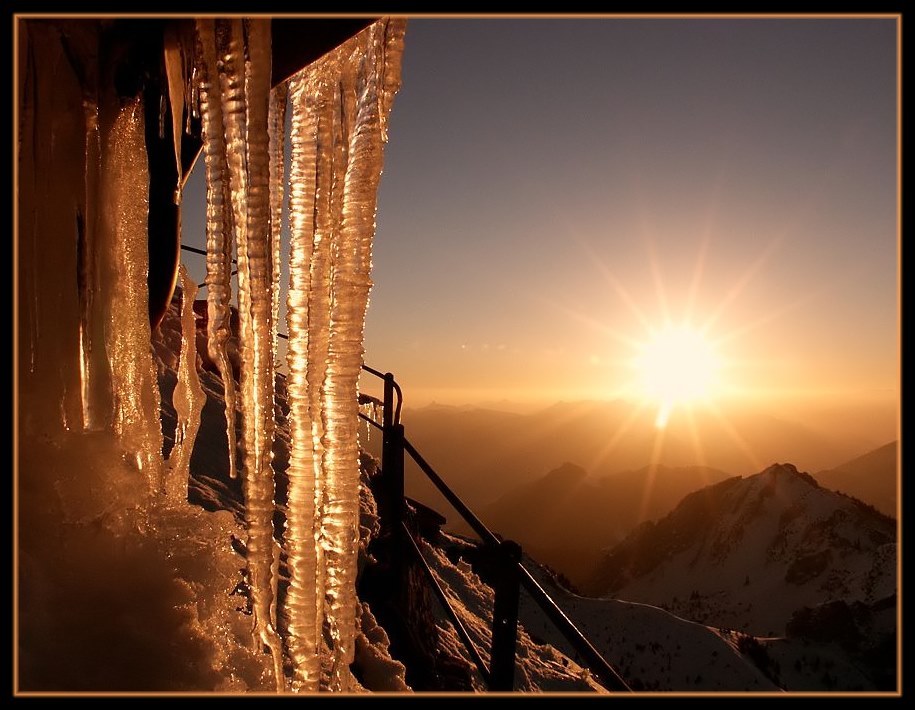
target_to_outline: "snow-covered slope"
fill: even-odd
[[[853,499],[820,487],[811,476],[799,472],[790,464],[776,465],[752,477],[731,479],[689,495],[672,513],[655,523],[646,523],[610,552],[597,575],[595,586],[618,598],[659,605],[688,618],[760,635],[781,634],[797,610],[835,600],[872,604],[896,594],[896,522]]]

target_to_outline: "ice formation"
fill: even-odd
[[[225,390],[229,466],[231,478],[236,477],[235,381],[225,346],[230,336],[231,267],[233,247],[231,213],[226,205],[231,204],[223,110],[218,78],[215,21],[196,23],[204,76],[199,93],[200,97],[206,166],[207,203],[206,216],[208,331],[208,353],[221,374]]]
[[[167,89],[158,108],[159,134],[173,133],[179,176],[174,201],[181,202],[180,136],[199,115],[203,133],[207,192],[207,351],[223,380],[230,473],[241,473],[245,500],[247,579],[252,611],[251,648],[274,669],[272,683],[278,691],[348,690],[360,623],[355,588],[359,520],[358,391],[377,192],[388,111],[398,87],[405,20],[381,19],[277,87],[271,87],[271,20],[231,18],[194,20],[192,34],[166,32],[162,59]],[[145,521],[129,529],[175,546],[174,564],[191,566],[203,540],[180,530],[219,531],[212,568],[231,575],[226,523],[204,524],[186,502],[187,473],[204,399],[195,365],[194,282],[181,270],[182,295],[180,373],[173,397],[178,423],[169,461],[163,461],[159,395],[153,359],[146,293],[148,188],[143,99],[105,94],[98,76],[104,25],[36,23],[20,33],[19,112],[20,221],[19,340],[17,359],[22,446],[48,444],[61,455],[89,448],[72,437],[102,436],[98,450],[122,452],[113,473],[96,472],[105,486],[136,488],[122,474],[139,470],[140,492],[117,496],[137,503]],[[287,312],[291,448],[286,529],[274,531],[274,392],[280,287],[285,155],[289,154],[290,273]],[[40,469],[41,457],[32,456],[19,475],[30,493],[43,475],[60,499],[83,496],[76,476],[67,484]],[[232,327],[232,257],[237,257],[240,366],[236,376],[227,349]],[[196,622],[210,635],[227,632],[228,617],[201,598],[197,602]],[[221,687],[233,689],[259,683],[258,672],[240,673],[240,660]],[[103,519],[116,507],[93,498],[79,525]],[[290,586],[279,609],[277,586],[281,550],[288,559]],[[75,247],[44,255],[41,241],[75,233]],[[182,578],[201,594],[207,573],[186,572]],[[122,536],[131,518],[119,515],[109,533]],[[30,560],[41,545],[26,541],[21,549]],[[74,206],[74,211],[44,209],[53,202]],[[226,644],[220,667],[232,668]],[[173,120],[166,126],[166,100],[170,102]],[[284,135],[289,102],[291,134]],[[58,65],[71,73],[54,75]]]
[[[186,502],[190,460],[200,423],[201,414],[206,398],[201,386],[197,370],[196,335],[196,324],[193,305],[198,289],[182,263],[179,267],[179,280],[182,288],[181,329],[182,334],[178,380],[172,399],[178,417],[175,435],[175,444],[169,456],[165,485],[166,496],[173,505]]]
[[[218,122],[214,120],[204,136],[208,169],[213,162],[214,173],[227,166],[231,211],[226,211],[225,199],[218,204],[225,210],[218,220],[222,226],[231,224],[238,261],[238,303],[241,352],[240,378],[242,441],[242,462],[247,532],[248,575],[252,594],[256,637],[272,653],[278,689],[282,689],[282,646],[276,630],[275,585],[273,573],[275,554],[273,521],[274,491],[271,451],[274,427],[272,291],[273,251],[270,240],[269,151],[268,120],[271,69],[270,56],[270,20],[197,20],[197,27],[209,57],[212,37],[219,60],[215,65],[206,61],[207,112],[222,114],[224,136],[214,136]],[[231,238],[224,241],[222,254],[211,254],[208,238],[208,263],[219,264],[218,277],[224,278],[224,265],[231,262]],[[208,196],[226,187],[224,178],[208,184]],[[213,139],[224,156],[209,149]],[[223,370],[223,382],[231,379]],[[227,397],[227,413],[232,408]]]
[[[362,362],[362,332],[370,282],[371,241],[374,230],[375,198],[380,171],[385,117],[398,81],[403,22],[378,22],[291,80],[290,91],[292,113],[290,185],[291,254],[288,305],[288,388],[292,426],[292,447],[289,471],[290,511],[287,540],[291,571],[289,622],[295,688],[317,689],[321,668],[317,658],[326,622],[332,653],[330,688],[342,689],[354,654],[356,545],[358,507],[357,382]]]
[[[295,690],[317,690],[320,684],[324,626],[330,639],[330,689],[344,689],[354,649],[356,544],[358,503],[357,382],[362,360],[362,331],[370,284],[371,246],[385,119],[398,84],[403,21],[380,21],[291,79],[292,117],[290,185],[291,243],[288,307],[290,420],[292,424],[289,506],[284,542],[289,559],[291,583],[287,601],[288,641]],[[249,572],[257,637],[274,655],[278,687],[282,687],[282,647],[277,631],[271,452],[273,432],[273,372],[277,313],[278,223],[282,213],[282,132],[286,86],[280,86],[271,97],[269,21],[198,20],[197,28],[205,64],[203,92],[208,195],[208,256],[211,314],[210,346],[217,362],[224,362],[226,279],[233,237],[238,255],[243,453]],[[227,412],[231,412],[228,371],[219,365],[227,385]]]

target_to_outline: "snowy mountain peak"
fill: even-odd
[[[810,474],[799,471],[795,465],[790,463],[775,463],[757,475],[770,485],[774,484],[780,480],[790,485],[794,483],[798,483],[802,482],[815,488],[819,488],[819,484],[816,481]]]
[[[667,517],[642,525],[607,555],[593,586],[619,599],[654,604],[694,620],[761,635],[782,633],[797,610],[830,601],[872,604],[895,593],[895,521],[856,500],[820,487],[813,478],[791,464],[776,464],[748,478],[732,478],[689,495]]]

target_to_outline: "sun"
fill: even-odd
[[[665,427],[674,408],[683,405],[691,405],[699,401],[708,399],[713,395],[718,384],[721,360],[713,344],[702,332],[687,325],[668,324],[652,332],[648,341],[640,345],[633,364],[637,372],[639,390],[644,398],[656,404],[659,409],[655,423],[658,428]]]

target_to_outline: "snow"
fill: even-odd
[[[680,618],[654,606],[617,600],[590,599],[576,596],[561,589],[546,575],[540,572],[538,580],[566,613],[633,689],[643,691],[730,691],[779,692],[778,688],[751,663],[747,662],[717,629]],[[523,594],[521,605],[521,619],[531,632],[574,657],[574,652],[528,597]]]
[[[833,599],[874,603],[895,593],[895,545],[888,541],[894,526],[888,521],[875,531],[873,540],[862,525],[863,513],[851,500],[819,486],[812,479],[789,465],[775,465],[758,474],[733,482],[723,494],[712,518],[704,521],[699,535],[683,540],[682,549],[668,548],[666,561],[614,590],[614,597],[651,604],[724,628],[732,628],[761,636],[781,635],[795,611]],[[669,526],[679,519],[675,511],[667,517]]]
[[[491,588],[483,582],[466,561],[451,562],[441,545],[433,545],[423,539],[418,539],[418,546],[474,643],[484,662],[488,667],[491,636],[493,593]],[[535,641],[526,628],[518,628],[514,690],[527,693],[550,692],[589,692],[606,693],[605,689],[593,679],[588,671],[557,650],[554,646]],[[487,691],[487,685],[445,612],[439,607],[438,630],[440,646],[448,655],[463,659],[471,676],[474,692]],[[445,544],[456,539],[443,533],[441,541]]]

